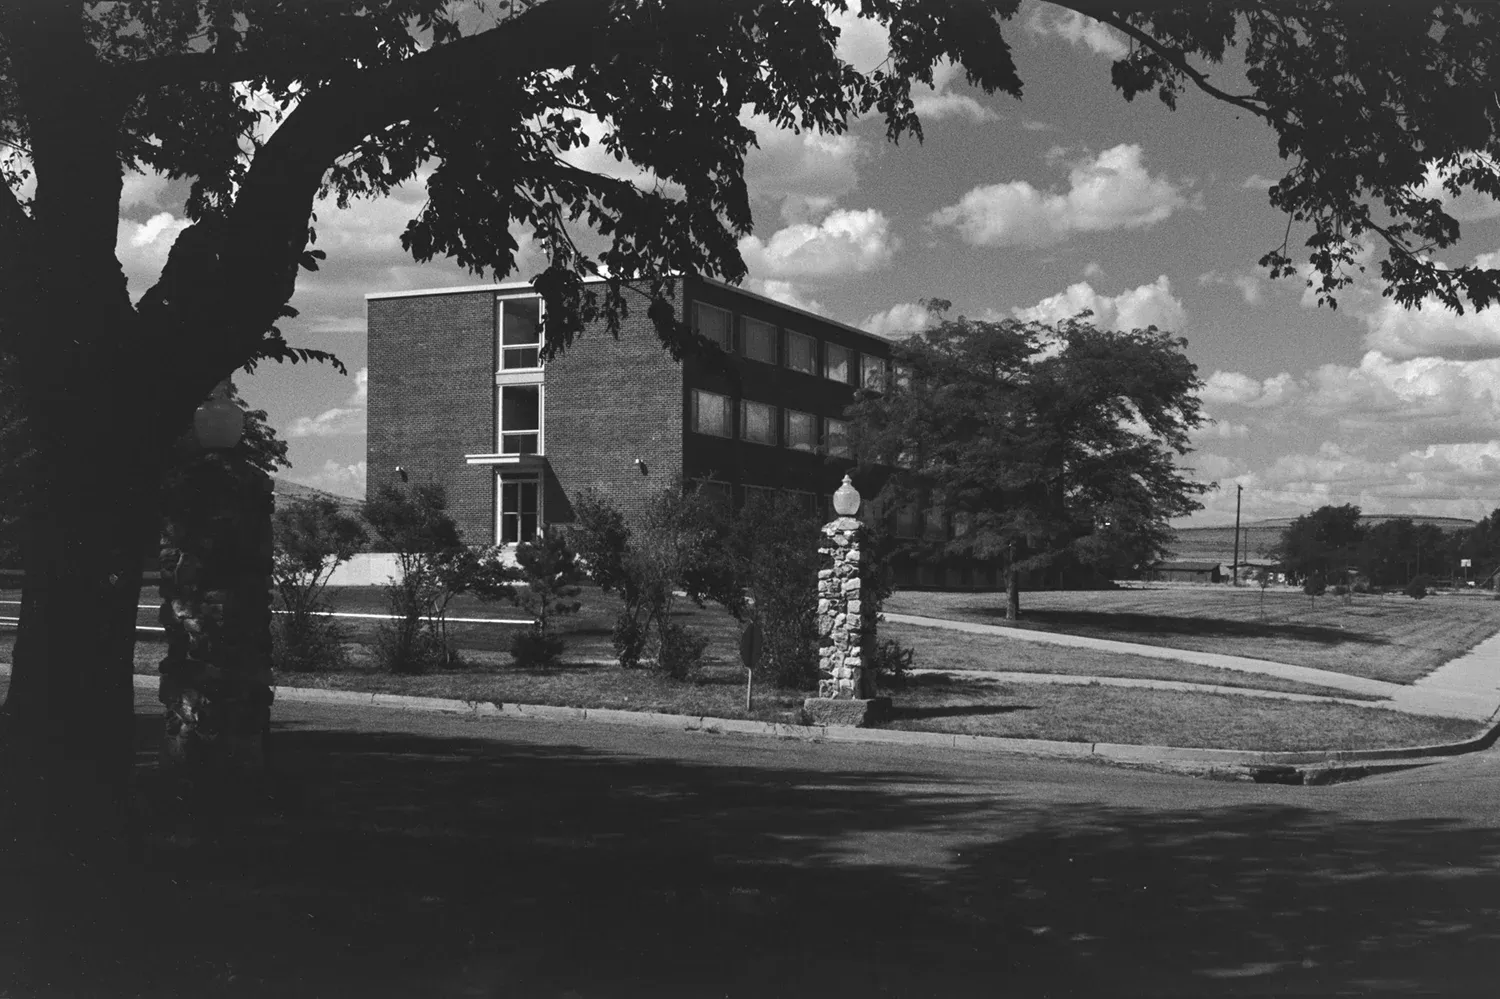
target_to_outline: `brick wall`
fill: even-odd
[[[442,482],[448,490],[449,508],[467,539],[477,544],[494,542],[494,475],[488,466],[467,466],[464,455],[491,452],[495,446],[495,344],[494,293],[484,292],[375,299],[367,301],[369,374],[367,457],[368,489],[396,479],[395,466],[403,466],[414,480]]]
[[[618,341],[602,326],[581,333],[567,353],[549,363],[546,369],[544,446],[550,470],[544,500],[544,517],[548,523],[566,523],[572,519],[570,500],[587,487],[605,491],[627,513],[637,508],[649,494],[676,482],[683,470],[683,370],[664,349],[646,313],[647,298],[632,294],[629,316],[623,321]],[[645,462],[645,475],[634,462],[638,458]]]

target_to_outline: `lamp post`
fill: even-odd
[[[164,765],[213,786],[232,774],[259,774],[264,768],[264,740],[269,724],[271,670],[270,619],[272,490],[270,478],[236,449],[244,430],[244,414],[226,381],[220,383],[193,414],[191,431],[183,440],[183,454],[165,490],[160,619],[167,636],[167,656],[161,661],[159,697],[166,710],[161,756]]]

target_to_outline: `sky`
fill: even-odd
[[[757,225],[741,244],[750,289],[879,334],[898,337],[932,321],[920,301],[946,298],[958,316],[1057,320],[1091,308],[1099,325],[1125,329],[1155,325],[1186,337],[1209,417],[1182,463],[1198,481],[1217,484],[1182,527],[1233,524],[1239,485],[1245,521],[1302,514],[1324,504],[1355,503],[1367,512],[1483,517],[1500,504],[1500,310],[1460,316],[1431,305],[1407,312],[1380,294],[1374,265],[1340,296],[1338,310],[1318,306],[1300,277],[1271,281],[1255,262],[1285,237],[1289,220],[1268,205],[1266,189],[1286,171],[1272,131],[1244,113],[1190,90],[1172,112],[1149,96],[1127,103],[1109,83],[1110,63],[1125,43],[1107,27],[1054,6],[1029,0],[1004,28],[1026,88],[1021,100],[971,89],[958,69],[942,65],[917,102],[926,140],[889,144],[878,117],[857,121],[844,135],[793,134],[747,118],[759,138],[745,165]],[[333,351],[348,365],[348,377],[326,366],[266,364],[236,384],[288,442],[293,465],[284,478],[360,498],[365,484],[365,293],[487,283],[449,262],[416,265],[400,248],[399,233],[424,202],[420,177],[384,199],[317,207],[317,246],[329,255],[319,271],[301,274],[292,304],[301,314],[281,325],[290,343]],[[130,174],[120,218],[119,253],[136,296],[153,281],[183,220],[181,183]],[[1469,193],[1448,208],[1463,224],[1464,240],[1444,257],[1452,262],[1500,258],[1500,203]],[[839,46],[857,68],[872,69],[886,57],[880,29],[848,18]],[[633,170],[592,147],[572,154],[579,165],[629,176]],[[544,265],[534,248],[526,244],[509,281],[528,278]],[[1239,74],[1232,61],[1211,69],[1213,82],[1231,89]],[[1294,250],[1307,233],[1291,227]]]

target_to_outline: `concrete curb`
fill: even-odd
[[[1479,737],[1459,742],[1411,747],[1285,752],[1077,742],[873,728],[808,726],[750,720],[609,709],[506,703],[297,687],[278,686],[271,689],[279,701],[378,707],[397,710],[538,721],[597,723],[714,734],[743,734],[815,742],[875,743],[1103,761],[1136,766],[1159,765],[1200,774],[1216,773],[1258,780],[1260,770],[1296,771],[1298,778],[1287,783],[1331,783],[1389,769],[1400,769],[1488,748],[1500,738],[1500,723],[1491,724]],[[156,689],[160,678],[136,673],[132,680],[137,689]],[[9,664],[0,664],[0,675],[9,675]]]

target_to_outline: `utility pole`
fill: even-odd
[[[1234,541],[1234,552],[1232,568],[1232,586],[1238,587],[1239,542],[1241,501],[1242,485],[1237,484],[1236,503],[1236,517]]]

